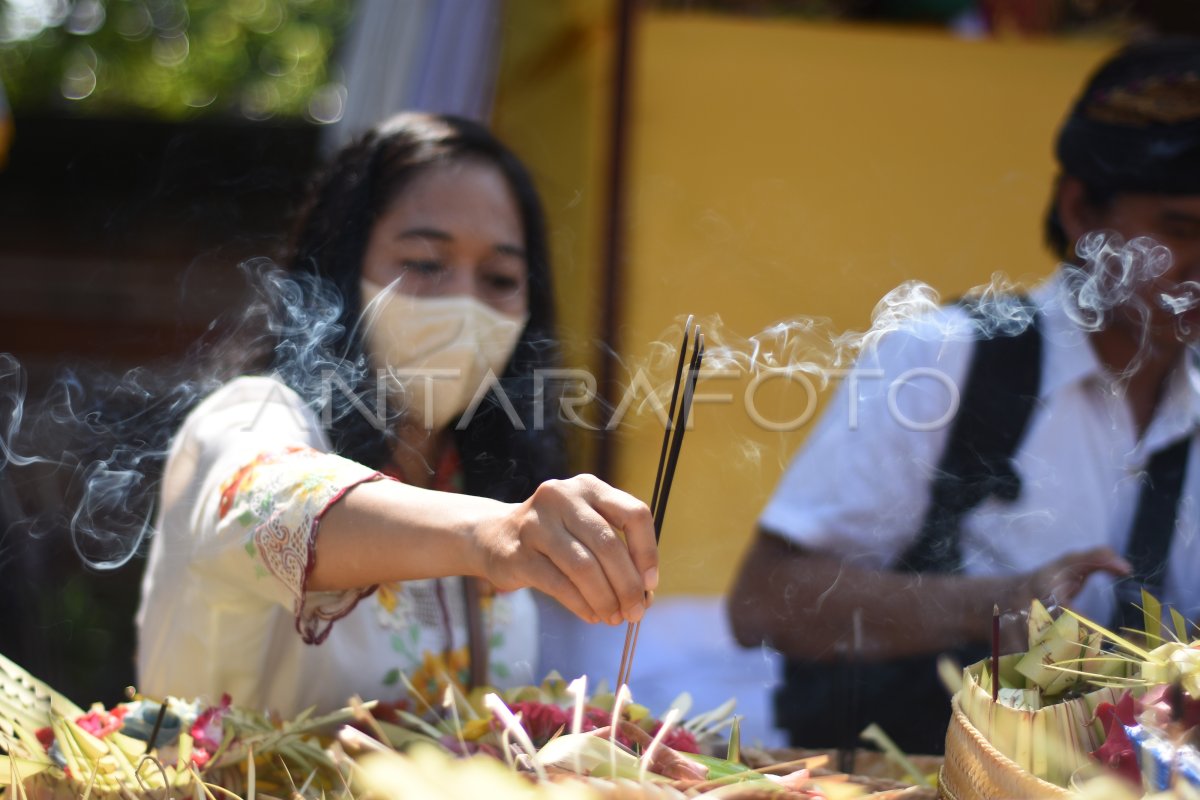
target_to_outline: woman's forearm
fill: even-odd
[[[356,485],[326,511],[318,526],[315,561],[307,586],[314,591],[354,589],[384,582],[483,574],[474,542],[478,524],[501,515],[507,505],[490,499],[422,489],[391,480],[375,480]]]
[[[484,577],[501,592],[530,586],[550,595],[583,619],[614,624],[642,619],[648,596],[657,586],[658,560],[652,519],[646,504],[587,474],[564,480],[543,482],[523,504],[506,504],[484,498],[421,489],[391,481],[371,481],[357,485],[325,512],[317,530],[315,562],[307,584],[310,590],[336,590],[367,587],[375,583],[459,575]]]

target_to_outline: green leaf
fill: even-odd
[[[418,692],[416,688],[412,683],[408,675],[401,671],[400,677],[403,682],[407,692],[411,698],[419,702],[429,714],[436,716],[438,714],[437,710],[433,708],[420,692]]]
[[[392,746],[396,748],[405,748],[415,743],[433,744],[444,751],[448,750],[441,742],[439,737],[432,737],[422,733],[384,721],[378,721],[379,726]]]
[[[1153,661],[1150,653],[1134,644],[1125,638],[1098,624],[1080,615],[1068,608],[1064,608],[1063,612],[1073,617],[1085,626],[1100,633],[1119,647],[1145,661]]]
[[[413,661],[413,653],[403,636],[399,634],[393,634],[390,639],[391,646],[393,651],[406,657]]]
[[[1162,608],[1160,602],[1143,587],[1141,593],[1144,628],[1144,632],[1150,637],[1156,637],[1161,639],[1162,619]]]
[[[680,752],[679,754],[704,766],[708,769],[707,779],[712,780],[725,778],[736,775],[743,776],[749,778],[761,776],[744,765],[729,760],[697,753]]]
[[[388,686],[393,686],[399,682],[400,678],[400,670],[397,668],[393,668],[385,674],[383,681],[383,685]]]
[[[860,733],[860,738],[876,745],[883,751],[887,759],[899,766],[917,785],[933,788],[924,774],[883,731],[877,724],[872,723]]]
[[[411,727],[432,738],[439,740],[445,733],[426,722],[416,715],[398,708],[396,711],[397,716]]]
[[[731,727],[727,751],[727,760],[737,763],[741,761],[740,756],[740,717],[735,717]]]
[[[1187,641],[1187,621],[1179,611],[1175,608],[1171,606],[1170,611],[1176,637],[1180,643]]]
[[[31,777],[54,766],[49,760],[43,761],[36,761],[28,759],[14,758],[3,754],[0,758],[0,786],[10,785],[11,779],[14,773],[22,783]]]

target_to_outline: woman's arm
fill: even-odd
[[[989,641],[994,604],[1004,611],[1025,609],[1032,599],[1055,597],[1060,604],[1072,598],[1091,574],[1100,570],[1119,576],[1127,573],[1130,565],[1106,547],[1066,555],[1029,574],[980,577],[865,569],[790,544],[780,537],[759,531],[744,562],[727,605],[736,639],[745,647],[766,643],[790,657],[814,661],[833,660],[838,641],[849,641],[856,611],[861,615],[862,659],[876,661],[940,652],[967,644]]]
[[[522,504],[507,504],[484,498],[427,490],[392,481],[371,481],[355,486],[325,512],[317,530],[315,561],[306,586],[311,591],[352,589],[388,581],[467,575],[483,577],[503,591],[530,586],[550,595],[585,620],[617,623],[642,619],[648,595],[657,586],[657,555],[652,520],[646,504],[588,474],[565,480],[545,482]]]
[[[294,609],[302,635],[315,643],[377,583],[459,575],[484,577],[501,590],[530,586],[551,595],[584,619],[613,622],[640,619],[649,592],[657,585],[657,553],[651,516],[645,504],[591,476],[545,482],[525,503],[509,504],[474,496],[426,490],[383,478],[373,470],[324,451],[319,422],[292,391],[272,379],[242,378],[220,389],[188,419],[164,481],[164,507],[168,514],[187,518],[170,529],[190,555],[192,568],[217,591],[226,589],[240,601],[275,603]]]

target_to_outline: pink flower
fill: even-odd
[[[694,735],[690,732],[679,727],[675,727],[667,733],[661,743],[679,752],[700,753],[699,747]],[[658,722],[650,735],[656,736],[662,727],[662,722]]]
[[[510,709],[514,714],[520,714],[522,726],[526,731],[535,745],[540,747],[552,738],[558,732],[568,727],[569,723],[568,712],[556,705],[529,701],[508,704]]]
[[[203,767],[220,746],[223,736],[222,722],[224,717],[229,711],[231,704],[231,697],[227,694],[223,694],[219,705],[207,709],[199,715],[190,730],[190,734],[193,739],[193,748],[192,761],[198,767]]]
[[[110,712],[93,710],[79,717],[75,721],[82,729],[99,738],[103,738],[113,732],[120,730],[123,726],[123,719],[129,709],[123,706],[118,706]]]
[[[610,725],[612,717],[611,713],[591,706],[585,708],[581,725],[581,732],[586,732]]]

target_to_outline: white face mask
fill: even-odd
[[[500,376],[512,355],[527,319],[504,315],[471,296],[419,297],[403,294],[396,286],[382,287],[364,279],[361,284],[364,308],[364,343],[373,367],[385,370],[389,393],[398,407],[407,410],[411,422],[432,430],[441,430],[466,410],[491,373]]]

